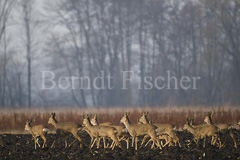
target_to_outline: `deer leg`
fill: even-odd
[[[119,148],[123,148],[121,146],[120,140],[119,142],[117,138],[114,134],[113,137],[113,139],[112,139],[115,144],[116,147],[116,144]]]
[[[127,150],[129,147],[129,138],[127,138],[123,136],[119,139],[119,142],[123,140],[125,141],[127,145]]]
[[[129,149],[129,138],[127,138],[126,141],[127,145],[127,149]]]
[[[168,145],[170,146],[168,147],[172,146],[172,142],[171,144],[170,141],[166,141],[164,145],[162,146],[164,147]]]
[[[169,144],[169,146],[174,146],[173,143],[173,138],[169,136],[168,135],[166,142],[167,144],[165,145]]]
[[[50,148],[53,148],[55,145],[56,140],[59,138],[60,135],[57,130],[56,133],[55,139]]]
[[[35,150],[36,148],[36,137],[34,137],[34,138]]]
[[[114,141],[113,141],[111,145],[113,147],[109,147],[113,150],[115,148],[116,144]]]
[[[125,137],[124,136],[120,137],[122,138],[118,137],[118,141],[121,141],[125,139]]]
[[[232,138],[234,143],[234,147],[237,148],[237,144],[233,133],[231,128],[230,130],[229,128],[230,132],[231,133],[229,133]]]
[[[214,138],[213,144],[214,146],[217,142],[218,147],[219,145],[219,150],[222,146],[221,141],[219,136],[217,135],[218,134],[214,135],[213,139]]]
[[[136,135],[135,140],[135,150],[137,150],[137,146],[138,138]]]
[[[100,140],[98,135],[97,137],[97,148],[99,148],[100,144]]]
[[[196,141],[197,147],[199,147],[199,138],[197,138]]]
[[[90,143],[90,147],[91,149],[94,145],[97,139],[96,137],[91,145]]]
[[[206,142],[206,136],[203,141],[203,148],[205,148]]]
[[[66,149],[68,145],[67,142],[67,136],[65,139],[65,147]]]
[[[222,145],[219,135],[218,138],[217,138],[219,142],[219,149],[221,149],[223,145]]]
[[[53,148],[55,144],[56,140],[55,139],[50,148]]]
[[[77,140],[76,138],[68,147],[69,147],[74,144]]]
[[[179,147],[182,147],[180,141],[178,139],[177,143]]]
[[[109,145],[108,141],[105,140],[108,140],[108,137],[103,137],[103,143],[106,143],[105,144],[105,148],[108,148],[109,146]],[[104,142],[104,141],[105,141],[106,142]]]
[[[211,144],[211,145],[215,144],[213,142],[215,141],[215,137],[213,136],[212,135]]]
[[[155,140],[152,138],[147,142],[148,143],[144,146],[148,145],[149,142],[150,144],[151,140],[153,142],[151,148],[152,149],[153,149],[156,143],[157,147],[161,147],[159,143],[159,140]]]
[[[149,136],[150,135],[145,135],[142,141],[141,146],[143,145],[146,140]]]
[[[39,143],[39,138],[37,136],[36,141],[37,145],[38,143],[38,147],[42,147],[41,146]]]
[[[96,138],[95,137],[92,137],[91,142],[90,140],[89,148],[93,148],[91,147],[95,144]]]
[[[155,140],[151,139],[153,143],[152,144],[151,149],[153,149],[155,145]]]
[[[112,147],[112,151],[114,149],[117,144],[119,147],[119,142],[115,135],[114,134],[112,138],[111,136],[112,142],[113,140],[112,144],[113,146]]]
[[[109,148],[113,148],[113,146],[115,142],[113,140]]]
[[[72,134],[74,135],[74,136],[80,143],[80,148],[82,148],[82,139],[78,136],[77,132]]]
[[[134,147],[135,136],[133,137],[132,138],[132,147]]]
[[[94,142],[93,141],[94,137],[92,136],[89,137],[91,138],[90,145]]]
[[[85,126],[83,129],[84,130],[87,132],[91,139],[89,147],[91,148],[91,146],[93,142],[94,138],[90,131],[89,132],[89,128],[88,130]]]
[[[106,148],[106,141],[104,136],[103,139],[104,148]]]
[[[155,145],[156,144],[158,146],[156,143],[157,142],[152,139],[152,138],[145,144],[144,148],[145,147],[152,141],[153,142],[151,146],[151,148],[152,150]]]
[[[159,139],[158,139],[155,140],[157,145],[161,150],[162,148],[159,142]]]
[[[152,140],[151,138],[145,145],[144,147],[146,147]],[[154,143],[153,144],[154,146]]]
[[[106,148],[109,148],[109,143],[107,141],[106,144]],[[111,138],[107,137],[107,138],[109,141],[110,142]],[[111,147],[110,146],[110,148],[111,148]]]
[[[152,141],[153,142],[151,148],[152,150],[154,148],[155,144],[155,143],[156,142]]]
[[[43,134],[41,137],[44,141],[43,145],[42,146],[43,149],[46,145],[47,146],[46,142],[46,138]]]
[[[170,143],[172,140],[172,138],[169,138],[165,139],[165,145],[164,143],[163,147],[168,146],[166,145],[172,146],[172,143]]]
[[[216,135],[212,136],[211,142],[211,146],[212,144],[214,146],[217,140],[215,136]]]

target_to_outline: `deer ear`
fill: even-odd
[[[146,112],[145,115],[147,116],[149,113],[150,112]]]
[[[30,120],[29,123],[30,125],[32,122],[32,120]]]
[[[189,120],[189,124],[190,123],[193,125],[195,123],[193,118]]]
[[[131,112],[127,112],[127,117],[130,113]]]

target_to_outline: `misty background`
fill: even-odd
[[[161,106],[172,105],[179,106],[202,105],[240,105],[240,0],[234,0],[100,0],[0,0],[0,106],[4,108],[13,107],[18,108],[24,106],[34,107],[39,106],[75,106],[82,107],[105,106]],[[41,89],[42,77],[41,71],[53,71],[57,78],[63,76],[75,77],[88,76],[91,81],[96,77],[101,75],[101,71],[114,77],[112,83],[114,89],[90,89],[62,90],[58,88],[47,90]],[[198,82],[196,90],[172,89],[137,89],[135,82],[144,86],[143,79],[147,76],[156,77],[165,75],[168,70],[179,79],[184,76],[192,77],[196,76],[202,77]],[[127,90],[122,89],[121,71],[133,71],[138,73],[139,78],[132,83],[127,83]]]

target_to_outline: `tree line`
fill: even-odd
[[[1,106],[77,106],[81,107],[96,106],[129,106],[204,105],[222,105],[229,104],[240,105],[240,2],[236,0],[147,0],[79,0],[43,1],[42,8],[42,14],[35,14],[39,4],[35,1],[21,0],[12,3],[6,0],[6,6],[1,0],[0,25],[0,102]],[[56,78],[62,76],[87,76],[91,82],[103,72],[112,76],[112,82],[113,89],[97,89],[91,85],[90,89],[71,89],[63,90],[59,89],[47,90],[41,89],[41,73],[44,69],[56,73]],[[191,77],[201,77],[197,85],[197,89],[186,89],[182,88],[174,89],[159,89],[154,86],[150,89],[139,89],[135,86],[140,83],[141,88],[145,88],[144,77],[152,77],[152,81],[159,76],[164,75],[169,71],[175,78],[180,79],[184,76]],[[22,26],[24,43],[15,40],[8,31],[11,25]],[[126,81],[126,89],[122,89],[122,71],[135,71],[139,77],[132,82]],[[8,5],[13,5],[8,17],[4,11]],[[18,18],[10,18],[18,13]],[[130,79],[131,72],[126,75]],[[10,23],[5,23],[8,18]]]

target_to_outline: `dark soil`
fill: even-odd
[[[125,160],[129,159],[133,160],[168,159],[182,159],[186,160],[203,159],[240,159],[240,145],[237,150],[233,146],[233,142],[231,138],[228,133],[224,133],[220,136],[225,146],[221,149],[210,145],[210,138],[208,138],[206,148],[203,148],[201,144],[198,148],[195,143],[191,143],[189,146],[187,145],[192,138],[191,134],[184,132],[178,132],[178,135],[181,140],[182,147],[166,147],[161,150],[156,148],[154,149],[150,149],[150,146],[145,148],[140,148],[136,151],[132,148],[126,150],[126,142],[121,142],[122,146],[122,149],[116,147],[113,151],[110,149],[103,149],[102,145],[99,150],[95,147],[90,150],[87,144],[90,142],[90,138],[85,132],[80,134],[80,136],[83,140],[83,149],[80,149],[79,142],[74,143],[70,148],[65,148],[64,137],[59,138],[55,145],[55,148],[50,148],[55,136],[54,134],[47,134],[48,146],[43,149],[38,147],[35,151],[34,146],[34,142],[31,135],[12,135],[8,134],[0,135],[0,160],[7,159],[32,159],[44,159],[42,160],[51,159],[57,159],[61,160],[66,159],[102,160],[100,159],[109,160],[113,160],[118,159]],[[234,130],[234,134],[236,138],[236,140],[240,139],[239,135],[239,131]],[[68,142],[72,142],[75,138],[69,135]],[[42,140],[40,140],[40,144],[42,144]]]

